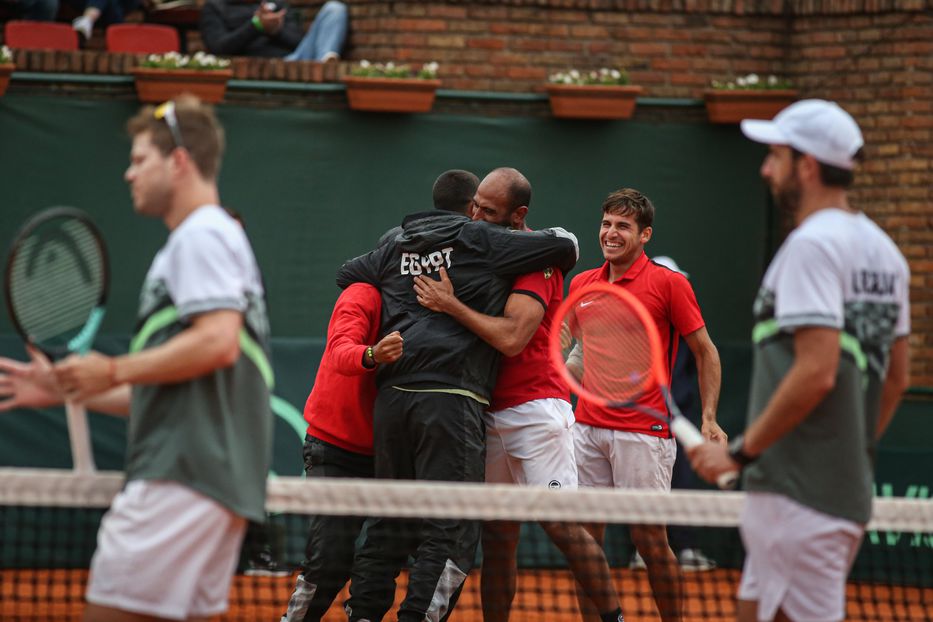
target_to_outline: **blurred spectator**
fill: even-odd
[[[72,27],[87,40],[91,38],[94,26],[99,20],[105,25],[123,22],[126,14],[139,8],[140,0],[66,0],[64,1],[82,14],[72,22]]]
[[[3,0],[3,3],[11,7],[17,19],[21,19],[37,21],[53,21],[56,17],[59,6],[59,0]]]
[[[200,28],[202,39],[208,51],[214,54],[229,56],[233,55],[323,61],[338,59],[346,37],[349,17],[346,5],[342,2],[331,0],[323,5],[307,32],[302,29],[300,16],[298,12],[289,8],[280,0],[263,0],[258,4],[248,0],[207,0],[201,12]]]

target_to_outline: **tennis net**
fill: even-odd
[[[310,515],[390,517],[407,520],[409,526],[427,517],[522,522],[518,559],[517,591],[509,620],[581,620],[573,577],[564,557],[537,523],[607,523],[604,548],[626,620],[659,620],[648,572],[632,564],[634,552],[627,525],[668,525],[668,529],[687,529],[694,548],[702,551],[703,564],[683,565],[682,600],[683,620],[716,621],[735,620],[735,597],[744,555],[736,527],[745,494],[737,492],[698,491],[663,493],[611,490],[561,490],[507,486],[289,478],[270,479],[267,506],[269,517],[260,546],[290,573],[248,573],[249,541],[230,594],[230,609],[222,620],[277,622],[286,609],[304,553]],[[0,469],[0,621],[80,620],[89,565],[100,519],[122,484],[121,473],[78,474],[60,470]],[[933,620],[933,500],[881,498],[875,500],[874,515],[848,582],[848,620]],[[494,547],[479,552],[450,620],[457,622],[481,621],[480,574],[482,555],[492,556],[500,553]],[[325,620],[344,620],[345,589],[335,600]],[[406,572],[399,576],[396,605],[405,594]]]

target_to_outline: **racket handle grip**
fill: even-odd
[[[702,434],[691,422],[684,417],[680,416],[674,416],[670,423],[670,428],[672,433],[683,446],[688,449],[698,446],[704,442]],[[717,479],[717,485],[720,489],[727,490],[734,489],[738,481],[739,473],[734,471],[721,474]]]
[[[93,473],[96,469],[85,407],[66,400],[65,405],[66,417],[73,461],[73,470],[82,473]]]
[[[721,473],[717,479],[716,483],[718,487],[723,490],[731,490],[735,488],[738,482],[739,476],[739,472],[735,471],[730,471],[732,472]]]
[[[675,437],[686,449],[690,449],[703,443],[704,439],[701,433],[689,420],[682,416],[674,416],[670,422],[670,430]]]

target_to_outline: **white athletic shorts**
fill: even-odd
[[[103,519],[98,535],[97,549],[93,557],[86,597],[93,604],[170,619],[215,616],[227,610],[230,586],[246,527],[246,520],[234,514],[215,501],[181,484],[169,481],[133,480],[119,493]]]
[[[845,584],[864,532],[863,527],[853,522],[819,512],[780,494],[748,493],[739,528],[747,554],[737,597],[741,600],[758,602],[758,621],[771,621],[779,608],[791,619],[802,622],[838,622],[845,618]]]
[[[578,422],[574,429],[574,443],[580,487],[636,488],[669,491],[671,487],[672,470],[676,456],[676,441],[671,438],[664,438],[638,433],[621,431],[587,425]]]
[[[577,488],[577,477],[572,430],[574,426],[574,418],[571,405],[563,399],[548,398],[530,401],[511,408],[485,413],[486,431],[486,474],[485,479],[487,483],[509,483],[556,488]]]

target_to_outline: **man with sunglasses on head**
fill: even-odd
[[[137,214],[161,219],[171,233],[152,263],[143,285],[137,327],[128,355],[110,357],[94,352],[82,357],[71,357],[54,366],[34,349],[31,365],[2,361],[6,398],[1,409],[59,403],[67,398],[112,415],[128,416],[126,483],[102,521],[87,590],[86,622],[153,620],[205,620],[226,611],[229,589],[248,520],[263,521],[266,479],[271,457],[272,423],[269,389],[272,377],[268,354],[268,325],[259,270],[243,228],[220,206],[217,179],[224,142],[223,132],[211,109],[189,95],[156,108],[146,107],[127,124],[133,143],[126,177]]]

